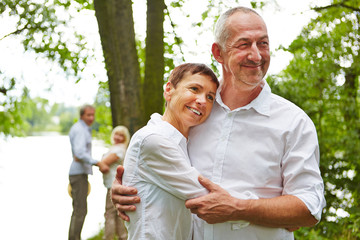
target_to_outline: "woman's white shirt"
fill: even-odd
[[[130,218],[130,222],[125,222],[129,233],[129,239],[154,239],[158,240],[162,239],[167,240],[192,239],[192,218],[191,213],[185,206],[185,200],[201,196],[209,193],[198,181],[199,172],[191,166],[187,151],[187,140],[179,131],[170,124],[162,120],[160,114],[153,114],[147,125],[135,133],[130,142],[125,158],[124,163],[125,171],[123,177],[123,184],[127,186],[132,186],[137,188],[141,202],[136,205],[137,211],[127,213]]]

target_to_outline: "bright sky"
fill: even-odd
[[[1,54],[0,63],[0,69],[7,74],[15,77],[25,79],[18,86],[20,87],[25,85],[29,88],[32,97],[38,96],[46,98],[53,102],[63,102],[69,105],[80,105],[84,103],[93,103],[97,90],[99,80],[106,81],[107,77],[102,60],[102,51],[98,32],[96,19],[92,12],[88,12],[74,19],[73,25],[79,27],[87,37],[89,44],[95,47],[97,57],[91,60],[85,69],[82,80],[76,85],[74,79],[66,79],[66,76],[54,65],[43,59],[36,59],[35,54],[29,53],[24,53],[21,44],[14,38],[10,37],[0,41],[0,50]],[[302,28],[309,22],[310,18],[315,16],[314,12],[309,10],[315,1],[317,5],[325,5],[330,0],[305,0],[299,1],[277,0],[277,5],[273,4],[264,10],[259,12],[263,17],[267,25],[270,38],[270,46],[273,53],[269,73],[276,73],[285,68],[292,56],[281,51],[275,51],[280,44],[287,46],[291,43],[300,32]],[[177,23],[183,23],[178,26],[177,31],[182,32],[182,36],[184,40],[183,50],[185,53],[185,60],[189,62],[199,62],[210,63],[210,49],[213,38],[211,30],[200,34],[201,28],[194,31],[189,31],[192,21],[182,21],[180,13],[177,15],[172,15],[172,19]],[[140,1],[135,1],[137,5],[134,8],[135,28],[137,32],[145,32],[145,0]],[[185,5],[184,11],[190,14],[193,19],[200,20],[202,11],[206,5],[207,0],[197,0]],[[0,24],[0,37],[13,30],[10,24]],[[231,5],[235,6],[231,0],[224,0]],[[196,41],[202,44],[195,45]]]

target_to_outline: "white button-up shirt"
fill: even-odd
[[[266,82],[264,88],[256,99],[246,106],[231,111],[222,101],[218,90],[211,116],[202,124],[191,129],[188,144],[189,155],[193,166],[203,175],[230,192],[247,195],[251,198],[271,198],[284,195],[294,195],[303,201],[316,219],[320,220],[322,210],[325,205],[323,181],[320,174],[319,165],[319,150],[316,130],[312,121],[302,110],[287,100],[271,93],[270,88]],[[273,228],[229,222],[211,225],[196,217],[195,222],[195,240],[203,239],[208,240],[217,239],[240,240],[264,239],[268,240],[293,239],[293,233],[281,228]]]
[[[158,240],[174,240],[191,239],[192,233],[192,214],[185,206],[185,199],[198,197],[209,193],[198,181],[198,171],[191,166],[188,158],[186,138],[176,129],[170,124],[162,120],[160,114],[153,114],[147,125],[135,133],[131,140],[127,150],[124,162],[125,171],[123,177],[123,184],[127,186],[133,186],[137,188],[141,200],[140,204],[136,204],[137,212],[126,212],[130,218],[130,222],[126,222],[129,240],[151,239]]]

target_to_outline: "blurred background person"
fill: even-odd
[[[92,165],[97,165],[102,173],[106,172],[109,170],[107,165],[99,161],[92,158],[91,153],[91,144],[92,140],[91,131],[91,126],[95,119],[95,108],[91,105],[85,104],[80,109],[80,119],[71,128],[69,134],[72,152],[73,160],[70,167],[69,174],[70,188],[71,188],[70,192],[72,197],[73,210],[69,230],[69,240],[81,240],[81,233],[83,225],[87,212],[87,199],[89,182],[88,184],[88,174],[92,174]]]
[[[109,167],[109,171],[103,174],[103,179],[104,185],[107,189],[105,209],[105,223],[104,238],[102,239],[109,240],[113,240],[116,235],[120,240],[127,240],[127,231],[125,227],[122,219],[117,215],[117,211],[113,205],[110,198],[111,190],[112,183],[114,179],[116,174],[116,170],[118,165],[122,165],[128,145],[130,139],[130,135],[128,129],[124,126],[118,126],[113,129],[110,139],[112,145],[109,149],[108,152],[104,154],[101,161]]]

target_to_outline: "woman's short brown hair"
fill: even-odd
[[[191,75],[198,74],[205,75],[210,77],[212,82],[216,83],[217,87],[219,86],[219,82],[215,74],[207,65],[200,63],[186,63],[178,66],[174,68],[169,77],[168,81],[176,88],[177,84],[183,79],[186,73],[190,73]]]

